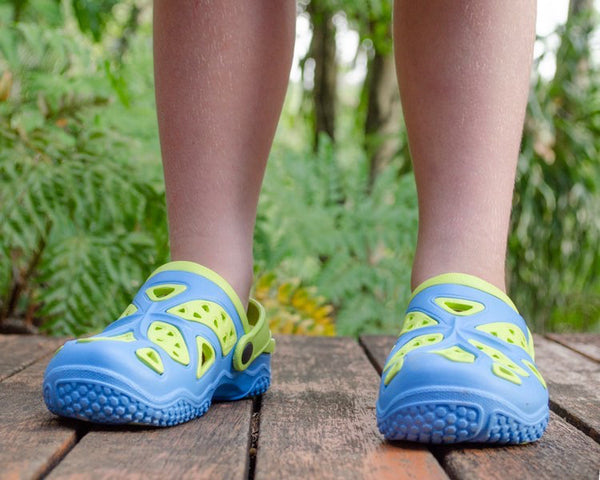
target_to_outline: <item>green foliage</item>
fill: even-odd
[[[117,101],[110,82],[103,73],[104,62],[81,37],[64,36],[63,32],[32,24],[19,24],[15,28],[3,29],[0,38],[0,72],[10,72],[12,84],[6,101],[0,103],[0,252],[5,260],[0,265],[0,310],[3,319],[27,311],[45,319],[45,328],[56,334],[76,334],[99,328],[115,318],[153,265],[163,262],[167,255],[164,205],[160,166],[154,157],[153,169],[136,157],[136,140],[125,136],[119,126],[124,107]]]
[[[63,19],[60,6],[61,0],[9,0],[0,5],[0,21],[21,21],[33,23],[40,22],[50,26],[57,26],[61,24]]]
[[[150,2],[146,0],[14,0],[0,6],[0,322],[11,316],[39,322],[50,333],[71,335],[101,328],[120,314],[152,267],[167,260],[167,234],[152,77]],[[403,174],[400,157],[406,157],[406,149],[369,184],[369,166],[362,123],[365,104],[340,104],[335,145],[324,136],[316,153],[307,146],[311,134],[305,110],[285,109],[266,175],[255,232],[256,294],[266,304],[277,331],[318,334],[376,332],[396,333],[409,293],[410,269],[417,231],[416,195],[412,176]],[[509,243],[510,294],[537,330],[600,329],[600,249],[600,163],[600,77],[589,50],[589,32],[598,20],[590,16],[571,20],[563,32],[556,80],[537,78],[530,99],[515,194],[513,229]],[[326,0],[333,11],[344,10],[349,23],[358,30],[366,53],[389,54],[391,1]],[[307,94],[298,84],[290,91],[300,96]]]
[[[393,46],[390,27],[392,19],[393,0],[370,0],[366,2],[363,0],[334,0],[333,3],[338,5],[339,9],[344,11],[351,25],[355,27],[358,32],[363,45],[367,39],[371,42],[366,42],[369,47],[382,54],[391,54]]]
[[[393,331],[397,326],[410,291],[410,267],[416,236],[416,196],[412,176],[398,177],[397,168],[390,168],[380,175],[370,193],[368,189],[368,161],[362,152],[355,149],[353,158],[345,149],[345,156],[340,155],[327,137],[322,136],[318,153],[277,149],[272,154],[259,207],[256,233],[255,254],[260,269],[275,270],[287,278],[299,277],[305,283],[316,287],[318,293],[336,306],[336,326],[339,334],[352,335],[367,331]]]
[[[60,27],[65,21],[64,9],[70,10],[81,32],[93,38],[96,42],[100,41],[105,32],[107,25],[114,19],[112,9],[116,5],[123,2],[119,0],[9,0],[4,6],[0,6],[0,19],[32,23],[42,23],[49,26]]]
[[[559,52],[557,74],[551,82],[538,77],[529,101],[528,112],[516,187],[512,234],[509,241],[511,282],[510,289],[514,299],[537,330],[587,330],[600,328],[600,249],[600,162],[600,71],[590,60],[589,44],[586,40],[594,24],[587,15],[583,17],[572,18],[561,33],[562,43]]]
[[[111,10],[113,6],[119,2],[119,0],[72,0],[73,10],[78,22],[81,32],[90,33],[96,42],[100,40],[107,22],[111,19]]]

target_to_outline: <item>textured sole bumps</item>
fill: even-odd
[[[260,395],[266,392],[270,386],[270,376],[264,376],[259,378],[258,378],[253,387],[250,391],[245,397],[250,397]]]
[[[154,407],[120,390],[104,385],[74,381],[57,384],[56,392],[52,393],[50,387],[46,386],[44,393],[47,404],[52,412],[58,415],[99,423],[110,424],[118,424],[137,423],[146,425],[165,426],[170,426],[185,422],[203,415],[209,408],[211,401],[207,399],[198,406],[184,400],[179,400],[170,406],[162,408]]]
[[[179,400],[167,406],[160,406],[152,405],[126,392],[108,385],[78,381],[58,382],[54,393],[48,384],[44,390],[44,398],[50,410],[57,415],[98,423],[109,424],[135,424],[161,426],[173,426],[200,417],[206,413],[212,402],[210,398],[204,400],[197,404],[186,400]],[[262,376],[257,378],[250,390],[240,398],[246,398],[264,393],[270,387],[270,376]]]
[[[502,413],[495,412],[488,414],[482,409],[469,404],[425,403],[420,403],[395,410],[383,418],[378,420],[378,426],[381,433],[389,440],[397,440],[416,441],[421,443],[442,444],[450,444],[466,442],[473,443],[504,444],[519,444],[532,442],[538,440],[545,430],[548,420],[547,415],[540,421],[529,424]]]

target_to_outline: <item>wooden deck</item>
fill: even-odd
[[[273,365],[273,383],[271,389],[260,398],[213,405],[204,417],[180,426],[163,429],[123,427],[117,428],[100,427],[81,422],[60,420],[45,409],[41,394],[41,380],[46,363],[61,341],[41,337],[0,336],[0,478],[107,478],[173,479],[186,478],[227,479],[431,479],[598,479],[600,466],[600,335],[550,335],[536,339],[537,362],[549,385],[552,411],[548,430],[540,442],[524,446],[493,448],[467,447],[424,447],[401,443],[387,444],[377,431],[374,408],[378,386],[378,374],[395,337],[364,336],[359,343],[348,338],[279,337]]]

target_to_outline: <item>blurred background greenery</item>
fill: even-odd
[[[0,329],[74,335],[97,330],[117,317],[150,271],[168,259],[164,196],[154,104],[150,0],[0,0]],[[275,332],[321,334],[396,333],[409,295],[410,268],[416,237],[417,218],[415,189],[394,72],[390,29],[391,1],[305,0],[298,2],[298,39],[288,95],[269,164],[259,208],[255,239],[256,278],[254,295],[266,304]],[[509,291],[536,331],[600,331],[600,162],[600,97],[598,17],[592,0],[541,1],[539,9],[564,8],[565,18],[537,38],[532,83],[514,201],[513,229],[509,241]]]

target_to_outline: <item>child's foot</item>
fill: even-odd
[[[531,333],[509,298],[499,289],[477,277],[461,274],[445,274],[430,279],[416,289],[409,304],[400,335],[385,364],[377,406],[377,418],[380,431],[388,440],[405,440],[426,443],[448,443],[471,442],[517,444],[535,441],[542,436],[548,421],[548,392],[544,381],[534,364],[534,351]]]
[[[170,426],[204,415],[213,400],[233,400],[263,393],[270,385],[270,359],[274,346],[262,306],[251,298],[247,313],[232,287],[215,272],[192,262],[171,262],[157,269],[149,278],[120,318],[98,335],[68,342],[59,350],[46,369],[43,388],[46,405],[54,414],[100,423],[131,423]]]

